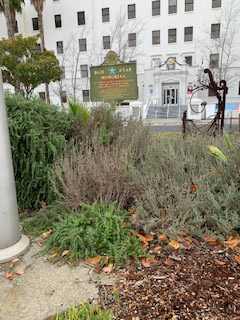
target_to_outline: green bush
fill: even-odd
[[[81,211],[67,214],[57,223],[53,227],[53,232],[48,239],[48,248],[56,248],[57,246],[59,257],[64,250],[70,250],[70,256],[66,257],[71,260],[77,260],[87,258],[92,258],[98,256],[109,257],[109,262],[115,263],[117,265],[121,262],[126,260],[131,256],[137,259],[138,255],[142,253],[142,250],[140,240],[134,235],[134,231],[131,227],[131,223],[127,218],[127,212],[119,209],[115,203],[107,206],[102,202],[91,205],[83,205]]]
[[[59,111],[56,107],[48,104],[39,99],[27,100],[19,95],[6,94],[6,101],[7,108],[13,159],[18,200],[18,204],[21,209],[29,209],[38,207],[41,201],[52,202],[54,198],[54,194],[51,189],[51,180],[54,173],[53,164],[63,152],[67,145],[68,136],[73,124],[72,117],[63,111]]]
[[[91,145],[96,142],[106,145],[107,144],[112,144],[114,140],[118,137],[120,133],[123,129],[123,122],[120,117],[115,115],[113,109],[107,105],[103,105],[93,108],[89,112],[87,108],[76,101],[69,101],[69,107],[75,118],[75,123],[73,133],[75,139],[75,143],[83,142],[87,143]]]
[[[66,312],[59,314],[58,314],[53,318],[52,316],[51,320],[112,320],[113,316],[111,311],[106,309],[103,310],[98,307],[98,305],[90,304],[84,304],[82,303],[79,307],[73,308],[75,307],[70,307]]]
[[[102,198],[107,203],[117,201],[122,208],[134,207],[139,216],[139,220],[136,225],[145,231],[154,230],[176,236],[185,234],[199,236],[208,230],[225,236],[231,229],[240,227],[240,163],[238,138],[232,137],[232,151],[231,155],[224,138],[220,136],[215,138],[198,134],[184,140],[180,134],[164,136],[157,134],[151,134],[148,129],[143,127],[137,123],[131,123],[120,133],[111,145],[103,146],[97,143],[90,145],[82,143],[80,151],[74,151],[59,161],[56,167],[56,174],[63,189],[54,188],[62,202],[70,208],[79,208],[84,203],[91,203]],[[219,148],[228,158],[229,162],[225,163],[209,154],[208,145],[213,145]],[[196,190],[190,189],[192,184]]]

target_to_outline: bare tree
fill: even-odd
[[[239,0],[231,0],[226,9],[222,10],[220,15],[216,16],[216,25],[212,31],[204,30],[205,35],[206,33],[206,38],[202,40],[196,40],[202,52],[208,67],[212,68],[213,73],[217,80],[224,80],[229,81],[236,77],[237,74],[230,72],[232,68],[239,59],[239,54],[236,50],[240,42],[239,40],[240,24],[240,13]],[[218,65],[212,64],[210,60],[210,56],[217,54],[218,61]],[[220,26],[220,29],[217,27]]]
[[[121,61],[127,62],[133,60],[135,60],[138,56],[143,55],[143,52],[139,49],[140,45],[143,41],[144,28],[144,24],[143,20],[139,21],[140,20],[128,20],[126,11],[121,8],[117,15],[110,32],[111,42],[111,49],[116,51]],[[136,34],[136,44],[134,44],[134,36],[132,41],[128,36]]]

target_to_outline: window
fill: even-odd
[[[111,47],[110,40],[110,36],[103,36],[103,49],[110,49]]]
[[[211,54],[210,57],[210,68],[218,68],[219,66],[219,54]]]
[[[110,20],[110,15],[109,8],[103,8],[102,11],[102,22],[109,22]]]
[[[184,36],[184,40],[185,42],[192,41],[193,39],[193,27],[185,27]]]
[[[160,15],[160,0],[156,1],[152,1],[152,16],[156,16]]]
[[[211,39],[215,39],[220,38],[220,25],[219,23],[217,24],[212,24],[211,27]]]
[[[34,31],[39,30],[38,18],[32,18],[32,22],[33,28]]]
[[[169,0],[169,14],[176,13],[177,13],[177,0]]]
[[[88,77],[88,65],[82,65],[80,66],[81,72],[81,77]]]
[[[39,43],[37,43],[35,49],[37,51],[41,51],[41,44]]]
[[[61,15],[56,15],[54,16],[55,20],[55,27],[57,28],[61,28],[62,26]]]
[[[128,19],[132,19],[136,18],[136,5],[134,4],[130,4],[132,5],[128,5]]]
[[[169,29],[168,32],[168,43],[176,43],[177,39],[177,29]]]
[[[65,77],[65,68],[66,67],[62,66],[60,68],[62,72],[61,75],[61,79],[64,79]]]
[[[185,59],[185,61],[188,66],[192,66],[192,56],[186,56]]]
[[[63,54],[64,49],[63,48],[63,41],[58,41],[57,43],[56,41],[57,49],[57,54]]]
[[[85,25],[85,12],[83,11],[79,12],[77,12],[77,15],[78,25]]]
[[[17,33],[18,33],[18,24],[17,20],[15,21],[14,32]]]
[[[66,91],[62,91],[61,94],[61,102],[62,104],[67,102],[67,96]]]
[[[46,101],[46,96],[45,92],[39,92],[39,96],[42,100]]]
[[[87,43],[86,39],[79,39],[79,48],[80,52],[88,51],[87,50]]]
[[[128,34],[128,37],[129,47],[136,47],[136,33],[130,33],[132,34]]]
[[[240,80],[238,85],[239,85],[238,91],[238,95],[240,95]]]
[[[217,8],[221,7],[221,0],[212,0],[212,8]]]
[[[152,43],[153,45],[160,44],[160,30],[154,30],[156,31],[152,31]]]
[[[195,10],[194,9],[194,0],[185,0],[185,10],[186,12],[191,11]]]
[[[83,102],[89,102],[90,100],[89,90],[82,90],[83,100]]]

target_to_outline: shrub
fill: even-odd
[[[179,135],[160,136],[152,135],[147,128],[143,128],[138,123],[130,123],[118,136],[111,145],[103,146],[95,142],[90,146],[83,143],[80,151],[75,151],[68,155],[56,165],[56,174],[61,183],[62,189],[54,187],[64,204],[72,208],[79,208],[83,202],[91,203],[102,198],[107,203],[117,201],[122,208],[134,207],[139,216],[138,227],[143,228],[147,231],[155,229],[160,232],[165,232],[171,235],[182,235],[186,234],[198,236],[207,230],[224,235],[232,229],[240,226],[240,216],[239,212],[240,202],[240,182],[239,149],[237,139],[232,138],[232,154],[230,155],[227,145],[222,137],[212,137],[201,135],[189,136],[186,140]],[[225,154],[229,155],[227,164],[209,154],[208,144],[216,146]]]
[[[120,117],[115,115],[113,109],[107,105],[103,105],[93,108],[89,112],[87,108],[76,101],[70,101],[69,104],[70,109],[75,117],[75,125],[73,135],[75,139],[75,143],[80,142],[85,142],[91,145],[92,143],[97,142],[104,145],[113,143],[113,142],[119,135],[119,134],[123,129],[123,122]]]
[[[53,164],[66,147],[69,133],[72,128],[72,117],[63,111],[59,111],[56,107],[48,104],[39,99],[27,100],[20,96],[7,94],[6,101],[11,142],[17,192],[18,204],[21,209],[29,209],[38,207],[41,201],[51,202],[54,198],[54,194],[51,188],[51,177],[54,175]]]
[[[56,164],[55,170],[56,170],[57,181],[60,181],[61,189],[57,183],[54,183],[54,189],[60,199],[70,208],[80,208],[83,203],[90,203],[103,199],[107,204],[117,201],[121,207],[126,209],[132,206],[137,195],[141,191],[143,187],[140,182],[140,176],[138,176],[138,169],[143,162],[151,141],[148,130],[133,121],[122,132],[111,145],[103,145],[96,141],[90,145],[87,143],[82,143],[79,151],[78,147],[74,149]]]
[[[60,314],[58,314],[53,318],[52,316],[51,320],[70,320],[68,319],[75,320],[112,320],[113,316],[111,311],[106,309],[103,310],[98,307],[98,305],[90,304],[84,304],[82,303],[79,307],[73,308],[75,307],[70,307],[67,311]]]
[[[51,248],[57,247],[59,255],[65,250],[69,250],[71,255],[70,258],[72,260],[77,259],[92,258],[98,256],[109,257],[109,262],[113,262],[117,265],[122,261],[128,260],[129,256],[133,256],[136,259],[138,255],[142,253],[140,241],[134,234],[130,222],[127,218],[127,212],[120,210],[115,203],[107,206],[102,202],[91,205],[83,205],[80,211],[74,211],[64,217],[57,223],[53,227],[53,232],[48,239],[48,246]]]

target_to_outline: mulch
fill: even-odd
[[[159,242],[153,241],[150,245],[148,251],[151,258],[147,258],[140,257],[138,265],[131,261],[115,273],[116,281],[115,286],[99,286],[100,296],[99,301],[100,305],[105,306],[113,311],[114,319],[133,320],[170,319],[174,320],[197,319],[225,320],[229,319],[233,320],[240,319],[240,266],[235,260],[233,256],[234,252],[219,245],[211,245],[207,242],[193,243],[187,248],[181,245],[177,250],[166,244],[157,251],[153,249],[159,246]]]

